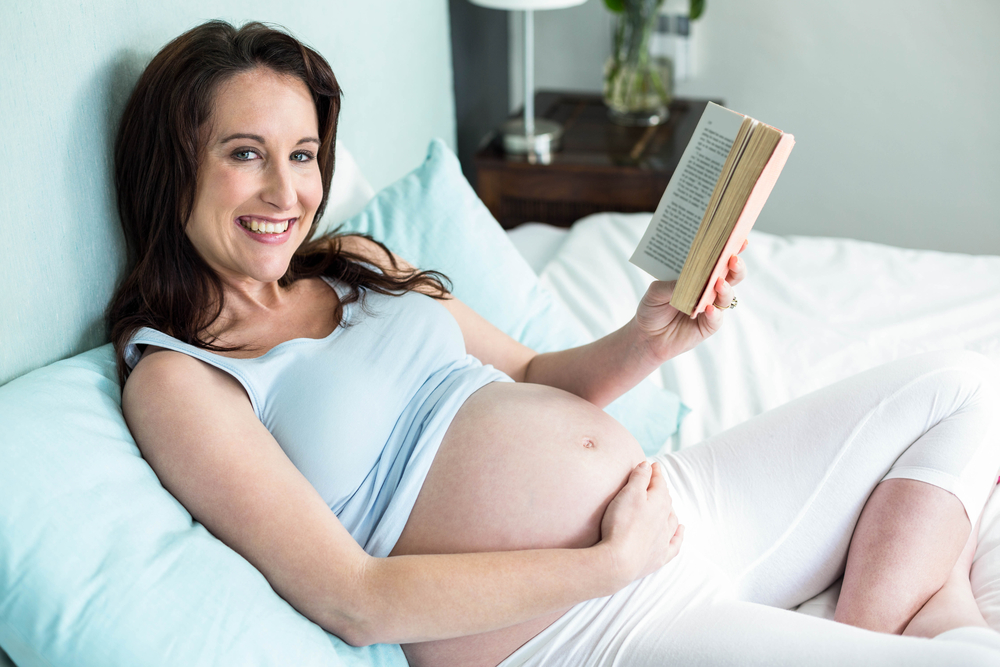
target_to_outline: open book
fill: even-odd
[[[710,102],[706,108],[661,199],[651,222],[629,261],[662,281],[678,280],[670,304],[693,318],[712,302],[716,280],[728,274],[728,259],[739,251],[773,187],[794,145],[794,136]]]

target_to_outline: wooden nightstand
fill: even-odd
[[[654,210],[709,100],[674,99],[667,123],[649,128],[617,126],[611,122],[601,96],[594,94],[537,92],[536,105],[539,116],[560,122],[565,127],[561,150],[553,154],[550,164],[531,164],[522,156],[505,156],[498,136],[493,136],[474,156],[478,194],[504,228],[511,228],[523,222],[532,221],[567,227],[583,216],[602,211],[638,212]]]

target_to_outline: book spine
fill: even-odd
[[[783,168],[794,145],[794,136],[790,134],[783,134],[750,194],[733,230],[706,284],[704,292],[695,309],[689,315],[693,317],[704,311],[706,306],[713,303],[715,294],[714,287],[719,277],[725,278],[728,274],[728,259],[739,251],[748,235],[771,192]]]

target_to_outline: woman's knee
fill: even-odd
[[[929,357],[935,360],[939,366],[959,369],[973,376],[985,379],[989,382],[995,382],[998,369],[997,363],[989,357],[979,352],[962,349],[955,349],[925,353]]]
[[[941,398],[951,395],[956,401],[959,407],[982,410],[995,419],[1000,417],[1000,366],[990,358],[980,353],[967,350],[948,350],[927,353],[901,360],[900,363],[915,366],[921,377],[931,377],[944,393]]]

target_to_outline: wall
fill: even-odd
[[[455,108],[457,131],[457,152],[464,174],[475,186],[474,154],[485,137],[505,120],[508,114],[508,12],[473,5],[469,0],[449,0],[455,95]]]
[[[366,0],[363,4],[346,0],[303,0],[281,3],[265,0],[173,0],[169,2],[0,0],[0,119],[4,125],[0,137],[0,223],[0,285],[0,384],[37,367],[106,342],[102,315],[122,268],[123,243],[116,214],[111,176],[110,149],[118,118],[130,89],[147,60],[171,38],[211,17],[238,23],[257,19],[283,25],[327,57],[345,91],[339,133],[376,189],[386,185],[422,162],[429,140],[439,135],[455,148],[455,126],[447,0]]]
[[[677,87],[679,96],[721,97],[730,107],[796,134],[797,146],[757,225],[759,229],[775,233],[849,237],[909,247],[973,253],[1000,254],[1000,125],[995,118],[1000,105],[1000,4],[994,0],[906,0],[811,2],[792,0],[709,0],[704,16],[693,25],[695,77]],[[536,13],[536,89],[601,90],[601,69],[610,49],[610,16],[601,0],[592,0],[574,9]],[[521,72],[518,30],[511,30],[511,71]],[[511,88],[511,106],[520,106],[523,96],[516,81]]]

